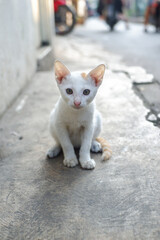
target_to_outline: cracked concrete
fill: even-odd
[[[121,21],[117,24],[114,32],[110,33],[105,22],[97,18],[89,18],[84,26],[78,26],[75,30],[73,34],[77,37],[82,38],[84,42],[89,39],[93,42],[94,41],[100,45],[107,51],[116,53],[116,56],[124,60],[126,64],[133,67],[128,68],[126,65],[122,64],[121,65],[113,63],[113,69],[115,68],[115,71],[125,71],[127,67],[133,82],[135,82],[134,88],[143,101],[145,105],[149,110],[149,114],[155,114],[156,117],[160,112],[160,92],[159,88],[160,84],[159,73],[159,67],[158,65],[159,61],[157,51],[159,47],[159,35],[153,34],[154,30],[153,26],[149,26],[149,34],[145,34],[143,31],[143,25],[130,23],[130,30],[125,32],[124,25]],[[152,123],[159,127],[159,121],[157,117],[156,123]],[[146,71],[143,67],[147,68],[147,73]],[[110,69],[112,66],[112,64],[110,64]]]
[[[149,83],[150,82],[134,83],[134,88],[138,95],[140,96],[144,103],[146,107],[150,109],[149,113],[147,114],[146,119],[151,122],[156,126],[160,127],[160,122],[159,118],[160,110],[160,83],[154,80],[153,81]],[[155,117],[154,119],[149,116],[154,115]]]
[[[96,161],[96,168],[92,171],[85,171],[78,166],[72,169],[63,166],[63,154],[53,160],[46,160],[45,153],[53,144],[52,139],[49,134],[48,127],[49,114],[59,95],[54,78],[53,72],[38,72],[30,84],[0,120],[0,185],[1,189],[0,200],[0,239],[6,240],[15,239],[64,240],[99,240],[113,239],[126,240],[131,239],[158,240],[160,236],[160,177],[160,155],[159,140],[160,134],[159,130],[144,119],[147,111],[142,102],[132,89],[132,81],[126,74],[114,72],[116,67],[123,70],[124,66],[118,57],[107,52],[93,41],[83,41],[79,38],[70,35],[65,38],[57,37],[56,49],[57,58],[61,60],[72,70],[80,70],[87,71],[104,61],[108,66],[103,83],[97,96],[97,107],[103,115],[103,129],[101,135],[109,141],[113,151],[113,157],[108,162],[101,162],[99,154],[91,154]],[[22,102],[24,102],[23,106],[20,108]],[[128,72],[130,69],[125,66]]]

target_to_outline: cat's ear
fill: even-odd
[[[72,74],[70,72],[64,64],[59,61],[56,61],[55,64],[55,71],[56,81],[59,83],[61,83],[63,78],[67,77],[65,76]]]
[[[90,72],[89,72],[88,76],[90,76],[94,82],[97,87],[100,86],[100,85],[102,82],[105,71],[105,66],[106,65],[102,64],[98,66]]]

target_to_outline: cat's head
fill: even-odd
[[[86,106],[93,101],[98,89],[102,82],[105,70],[105,65],[103,64],[100,65],[95,68],[87,74],[78,72],[70,72],[66,66],[59,61],[55,61],[55,70],[56,80],[62,97],[67,104],[71,107],[75,109],[80,109]]]

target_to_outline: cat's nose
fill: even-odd
[[[77,107],[80,106],[81,102],[79,101],[74,101],[74,105]]]

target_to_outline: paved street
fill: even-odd
[[[115,27],[115,31],[111,32],[110,33],[109,28],[106,23],[98,18],[91,18],[86,21],[85,28],[83,25],[76,28],[73,34],[85,40],[86,38],[91,40],[95,42],[101,46],[108,52],[113,53],[120,59],[128,66],[137,66],[141,67],[145,69],[147,73],[152,74],[152,83],[147,79],[143,79],[139,80],[139,84],[134,86],[137,93],[142,99],[146,107],[150,109],[150,118],[156,125],[160,126],[160,120],[158,116],[160,112],[160,66],[159,68],[160,57],[159,53],[160,47],[160,34],[155,33],[155,29],[152,25],[148,26],[148,33],[144,33],[144,26],[141,24],[130,23],[130,28],[126,31],[124,22],[119,22]]]
[[[95,40],[90,38],[84,25],[83,37],[81,37],[83,26],[78,26],[73,34],[63,37],[56,37],[56,58],[64,62],[70,70],[81,70],[86,73],[99,64],[105,62],[108,66],[103,83],[97,96],[97,107],[103,116],[103,129],[101,135],[109,141],[113,151],[113,157],[107,162],[101,162],[101,154],[91,154],[96,162],[96,168],[92,170],[83,170],[79,165],[74,168],[66,168],[63,164],[63,154],[53,160],[46,160],[46,151],[54,144],[48,130],[48,123],[50,111],[57,101],[59,94],[55,81],[53,71],[43,72],[38,72],[30,83],[0,120],[0,225],[0,239],[7,240],[15,239],[20,240],[109,240],[160,240],[160,166],[159,129],[145,119],[148,111],[134,91],[132,86],[132,82],[150,81],[151,76],[139,67],[129,67],[122,60],[120,56],[109,51],[96,40],[102,37],[103,32],[97,32]]]
[[[125,30],[125,25],[123,22],[119,22],[115,27],[115,31],[111,32],[110,33],[109,28],[104,21],[97,18],[91,18],[86,21],[85,29],[84,26],[80,26],[74,31],[74,35],[76,35],[80,37],[89,38],[97,42],[103,46],[107,51],[115,54],[121,56],[122,60],[128,65],[132,66],[137,65],[145,68],[148,72],[153,74],[156,79],[160,82],[160,69],[159,65],[160,59],[160,34],[155,33],[155,30],[153,26],[148,26],[148,33],[144,33],[144,26],[141,24],[129,23],[129,30]]]

